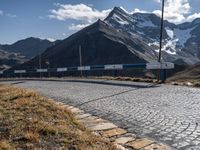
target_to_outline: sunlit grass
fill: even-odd
[[[30,90],[22,89],[4,85],[0,85],[0,149],[57,149],[61,148],[65,149],[90,150],[115,150],[116,148],[110,143],[104,140],[99,137],[94,135],[75,119],[73,114],[69,110],[64,107],[62,107],[53,101],[46,98]]]

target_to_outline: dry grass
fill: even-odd
[[[184,77],[184,75],[175,75],[175,76],[168,79],[167,82],[168,83],[175,85],[186,86],[195,87],[199,88],[200,86],[200,79],[199,77],[195,78],[191,76],[192,77]]]
[[[82,125],[78,123],[71,112],[65,108],[58,105],[54,102],[32,91],[13,87],[4,85],[0,85],[0,149],[10,150],[15,149],[55,149],[78,150],[116,150],[115,146],[99,137],[94,135],[89,131]]]
[[[128,77],[119,77],[121,76],[117,77],[105,76],[101,77],[95,77],[98,79],[111,80],[126,81],[141,82],[153,83],[157,83],[157,80],[153,79],[142,78]]]
[[[168,79],[165,83],[171,84],[174,85],[187,86],[196,87],[200,87],[200,80],[199,76],[197,79],[190,77],[192,78],[181,78],[181,75],[178,79],[173,77]],[[97,79],[112,80],[125,81],[140,82],[152,83],[156,83],[158,84],[162,82],[155,79],[148,79],[142,78],[126,77],[115,77],[105,76],[103,77],[96,77]]]
[[[180,72],[178,72],[173,76],[168,79],[168,82],[175,83],[175,81],[177,85],[184,85],[189,86],[200,87],[200,64],[196,64],[198,65],[191,66]]]

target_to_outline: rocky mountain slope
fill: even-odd
[[[43,40],[39,38],[37,38],[31,37],[26,39],[20,40],[10,45],[0,45],[0,49],[1,49],[8,52],[18,53],[26,57],[26,58],[30,58],[34,57],[39,54],[44,52],[47,48],[52,46],[56,44],[59,41],[53,42],[52,42],[46,39]]]
[[[78,48],[81,44],[82,52],[83,65],[95,65],[102,64],[125,63],[134,63],[147,62],[153,60],[155,56],[156,52],[144,42],[142,40],[135,38],[131,38],[128,34],[123,32],[119,32],[114,28],[110,26],[104,22],[100,20],[90,26],[80,31],[52,47],[47,49],[42,55],[42,64],[45,68],[45,62],[48,61],[52,67],[75,66],[79,66],[79,50]],[[39,57],[36,57],[22,66],[38,66]]]
[[[182,71],[177,73],[172,77],[168,80],[173,81],[182,81],[187,82],[185,81],[190,82],[198,83],[196,82],[200,83],[200,64],[195,64],[197,65],[191,66]]]
[[[27,61],[28,59],[25,58],[25,56],[23,56],[17,53],[9,52],[2,50],[0,50],[0,70],[4,70],[10,68],[10,67],[15,65],[17,64],[21,64]]]
[[[163,56],[163,60],[167,61],[171,61],[180,64],[194,64],[200,61],[200,41],[198,37],[200,36],[200,18],[192,22],[188,22],[181,24],[177,25],[164,20],[164,37]],[[144,41],[150,46],[153,46],[155,51],[158,52],[160,28],[160,18],[154,14],[140,13],[135,13],[131,14],[116,6],[113,10],[105,20],[109,25],[120,31],[128,33],[133,38],[140,38]]]
[[[82,53],[83,65],[115,64],[122,63],[136,63],[157,61],[159,46],[158,48],[160,28],[160,18],[153,14],[137,13],[131,14],[116,6],[104,21],[99,20],[95,23],[85,28],[46,50],[41,56],[43,67],[47,67],[47,62],[49,67],[56,67],[79,66],[79,52],[78,48],[80,44],[82,48]],[[178,25],[165,21],[164,32],[164,44],[162,54],[162,60],[173,62],[179,65],[191,65],[200,62],[200,42],[198,37],[200,36],[200,19],[197,19],[192,22],[183,23]],[[39,65],[39,57],[37,56],[18,68],[25,68],[30,67],[37,68]]]
[[[13,44],[9,45],[0,45],[0,69],[6,69],[23,63],[38,55],[39,54],[43,53],[47,48],[52,46],[60,42],[58,41],[52,42],[48,40],[44,40],[37,38],[31,37],[26,39],[18,41]]]

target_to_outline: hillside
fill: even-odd
[[[82,65],[86,66],[87,65],[116,64],[141,63],[157,61],[159,45],[160,18],[154,14],[142,13],[135,13],[131,14],[119,7],[115,7],[110,13],[104,21],[99,20],[93,24],[81,30],[60,42],[49,48],[41,55],[42,65],[43,68],[48,67],[52,68],[61,67],[79,66],[79,45],[82,49]],[[199,31],[200,25],[200,18],[193,21],[176,25],[167,21],[164,21],[164,36],[162,54],[162,60],[175,63],[177,67],[172,71],[170,71],[170,75],[174,74],[175,72],[183,70],[186,66],[190,66],[200,62],[200,43],[198,39],[200,35]],[[39,68],[39,55],[24,64],[12,69],[16,69]],[[128,74],[134,73],[132,72]]]
[[[0,70],[8,69],[9,68],[18,65],[22,64],[27,61],[36,56],[39,54],[43,53],[47,48],[52,46],[60,42],[59,40],[52,42],[47,40],[43,40],[38,38],[31,37],[23,40],[20,40],[10,45],[0,45]]]
[[[190,82],[193,82],[198,83],[196,82],[200,83],[200,64],[195,64],[197,65],[191,66],[187,68],[183,71],[177,73],[168,80],[173,81],[181,81],[188,82],[186,81]]]
[[[44,40],[37,38],[31,37],[26,39],[20,40],[10,45],[0,45],[0,49],[1,49],[8,52],[19,53],[21,55],[25,56],[30,59],[30,58],[34,57],[39,54],[45,51],[47,48],[52,46],[56,44],[59,41],[53,42],[52,42],[48,40]]]
[[[82,53],[83,65],[111,64],[116,63],[138,63],[150,61],[154,59],[156,53],[145,43],[141,39],[131,38],[127,33],[119,32],[115,29],[107,25],[105,22],[98,20],[97,22],[90,26],[78,32],[56,45],[52,47],[47,49],[42,55],[42,67],[46,67],[45,61],[49,61],[51,67],[74,66],[79,66],[79,52],[78,48],[80,44],[82,47]],[[38,66],[38,57],[34,58],[20,67],[26,68],[26,66],[33,67]]]
[[[17,53],[9,52],[2,50],[0,50],[0,70],[4,70],[16,65],[17,63],[18,65],[23,63],[27,61],[28,59],[25,58],[25,56],[23,56]]]
[[[163,60],[173,62],[179,65],[193,65],[200,62],[200,42],[198,37],[200,36],[200,17],[191,22],[186,22],[181,24],[177,24],[171,23],[165,20],[164,23],[164,31],[163,47],[162,52]],[[115,7],[105,20],[105,22],[116,29],[120,31],[125,32],[134,38],[140,38],[151,47],[153,47],[155,52],[158,53],[159,46],[160,28],[160,18],[154,14],[148,13],[135,13],[131,14],[126,12],[126,11],[119,7]]]

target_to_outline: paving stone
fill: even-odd
[[[88,117],[83,119],[77,120],[83,123],[88,126],[93,126],[101,123],[105,123],[107,121],[100,118],[92,116],[90,116]]]
[[[119,150],[128,150],[126,148],[118,144],[114,144],[117,148]]]
[[[136,140],[136,138],[132,137],[120,137],[115,140],[116,143],[124,145],[125,144],[132,141]]]
[[[111,137],[121,135],[126,133],[128,132],[123,129],[119,128],[115,128],[110,130],[104,131],[101,133],[103,137]]]
[[[118,127],[112,123],[101,123],[90,127],[91,130],[96,131],[106,130],[116,128]]]
[[[200,130],[200,93],[200,88],[192,88],[181,86],[175,86],[162,84],[151,87],[149,83],[141,83],[117,81],[94,80],[93,84],[90,79],[80,79],[87,82],[82,82],[78,79],[73,79],[73,81],[58,82],[46,81],[27,81],[16,85],[18,86],[28,88],[39,91],[46,96],[50,98],[64,103],[70,105],[78,106],[81,104],[80,108],[92,114],[92,115],[101,116],[106,119],[109,117],[111,122],[118,124],[122,127],[125,127],[128,131],[153,138],[166,143],[177,148],[186,149],[195,148],[192,150],[197,150],[196,146],[199,148],[198,142],[192,142],[199,138]],[[92,121],[90,120],[86,122],[90,126],[101,121]],[[156,130],[149,130],[147,129],[155,126]],[[185,144],[178,144],[181,142],[187,142],[188,144],[184,147]],[[68,107],[68,109],[74,110],[74,107]],[[95,82],[102,83],[97,85]],[[179,136],[179,134],[183,134],[183,136]],[[123,85],[121,86],[115,86],[117,85]]]
[[[90,114],[77,114],[76,117],[78,119],[84,119],[92,115]]]
[[[142,150],[173,150],[171,148],[165,145],[161,144],[152,144],[146,147],[141,149]]]
[[[77,108],[74,107],[70,109],[70,111],[76,114],[81,113],[85,113],[83,111]]]
[[[145,147],[149,145],[154,143],[155,142],[146,138],[141,138],[143,139],[136,139],[138,140],[125,144],[128,146],[132,147],[134,149],[140,149]]]

